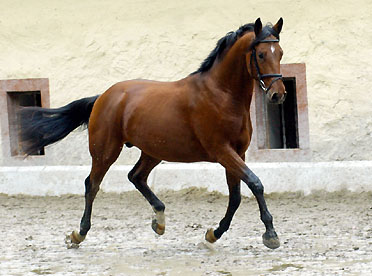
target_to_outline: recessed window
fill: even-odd
[[[49,107],[49,79],[15,79],[13,80],[0,80],[0,106],[1,140],[3,155],[5,161],[9,158],[20,156],[25,157],[20,137],[19,124],[18,110],[22,107],[30,106]],[[45,154],[44,149],[33,153],[30,155],[39,156]]]
[[[293,78],[284,78],[283,80],[287,93],[286,99],[283,104],[271,104],[265,99],[261,100],[264,106],[263,110],[264,112],[264,125],[266,134],[266,138],[263,144],[263,148],[268,149],[280,149],[299,148],[298,131],[297,97],[296,96],[296,80]],[[267,97],[263,92],[261,97]]]
[[[20,119],[17,112],[19,111],[20,107],[35,106],[41,107],[41,95],[40,91],[15,92],[13,91],[11,92],[7,92],[7,106],[8,114],[9,130],[10,146],[11,156],[19,156],[25,154],[22,143],[21,144],[20,133],[18,127],[20,124]],[[44,155],[44,147],[40,150],[32,153],[29,155]]]

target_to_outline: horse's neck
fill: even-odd
[[[226,92],[231,94],[234,99],[240,102],[245,105],[248,110],[249,108],[252,97],[253,92],[254,82],[253,78],[249,74],[247,69],[246,60],[246,55],[247,49],[251,40],[247,39],[241,41],[237,41],[228,52],[221,61],[214,65],[211,70],[211,75],[214,80],[220,88]]]

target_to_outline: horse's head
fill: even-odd
[[[279,104],[285,100],[286,94],[285,86],[284,86],[280,72],[280,62],[283,52],[279,44],[279,34],[282,28],[283,22],[282,18],[273,26],[267,26],[263,28],[259,17],[256,21],[254,26],[255,38],[246,57],[248,70],[252,77],[258,81],[260,87],[266,94],[269,102]]]

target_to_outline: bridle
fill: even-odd
[[[266,93],[270,90],[273,84],[277,81],[282,79],[283,78],[282,74],[261,74],[260,71],[257,59],[256,50],[255,46],[260,43],[268,43],[272,42],[276,43],[279,42],[279,39],[270,39],[266,40],[262,40],[260,41],[254,46],[253,47],[251,55],[251,64],[253,59],[257,74],[257,79],[259,83],[260,88]],[[263,80],[265,78],[274,78],[271,82],[267,88]]]

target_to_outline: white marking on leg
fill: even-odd
[[[271,45],[271,51],[274,55],[275,49],[274,45]]]
[[[163,225],[165,225],[165,216],[163,211],[158,212],[156,213],[156,217],[158,224]]]
[[[153,209],[155,213],[157,223],[161,225],[165,225],[165,216],[164,211],[157,211],[154,207]]]

